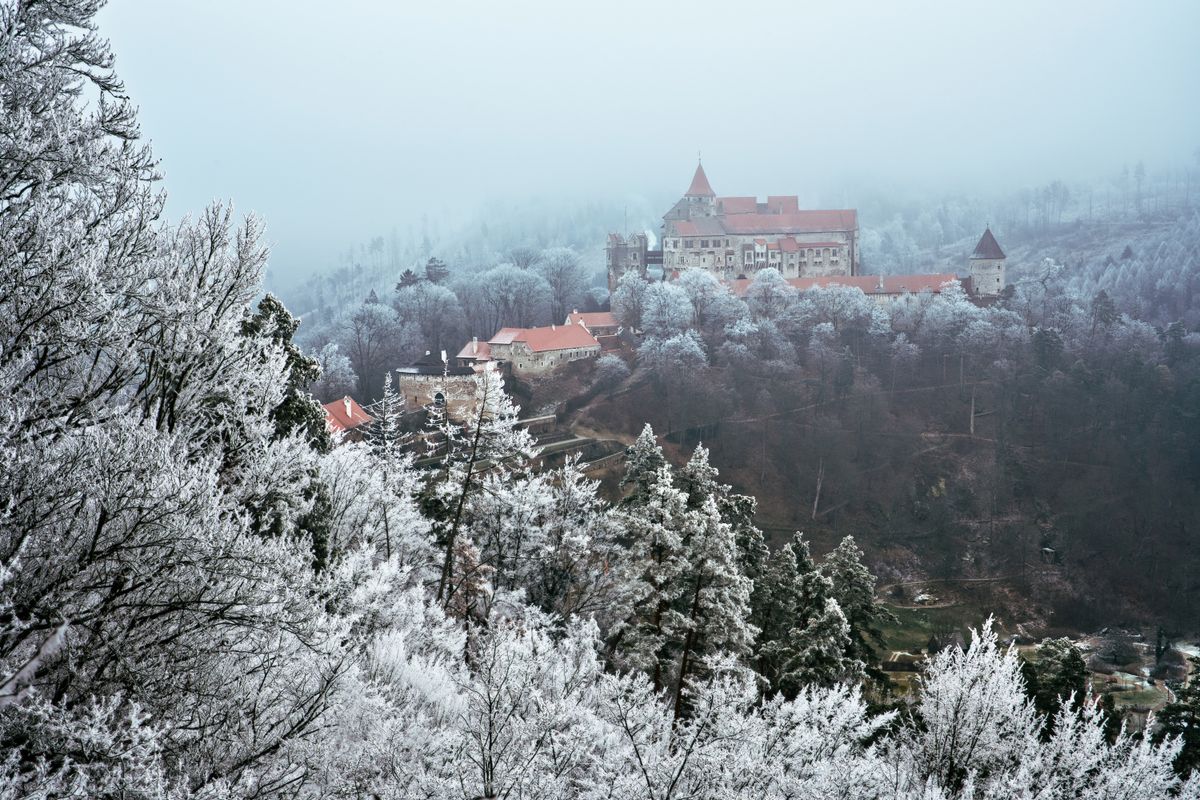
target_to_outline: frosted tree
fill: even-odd
[[[678,473],[679,486],[687,493],[691,508],[701,508],[709,497],[714,500],[722,521],[732,529],[737,548],[738,571],[753,581],[759,580],[769,554],[762,532],[754,524],[756,501],[752,496],[733,493],[731,487],[718,481],[719,472],[709,462],[709,451],[699,443],[686,465]]]
[[[619,559],[613,526],[597,493],[598,482],[586,479],[576,458],[571,458],[560,468],[529,476],[486,477],[484,489],[472,502],[470,527],[473,538],[480,544],[484,561],[496,568],[496,589],[522,593],[529,603],[565,619],[573,615],[593,614],[606,619],[611,617],[610,603],[614,577],[607,565]]]
[[[670,468],[664,463],[648,474],[635,502],[627,503],[615,516],[616,523],[623,532],[624,556],[620,565],[619,621],[610,632],[610,648],[619,664],[642,670],[649,675],[656,690],[670,685],[672,671],[677,664],[678,648],[688,628],[688,621],[682,612],[686,588],[681,579],[688,571],[686,542],[701,524],[696,514],[688,509],[686,495],[675,487]]]
[[[313,355],[318,364],[319,374],[315,381],[308,386],[308,390],[321,402],[330,402],[353,392],[357,382],[350,359],[340,352],[338,345],[333,342],[329,342]]]
[[[865,665],[875,665],[877,649],[885,648],[882,627],[896,619],[875,596],[875,578],[862,562],[863,554],[851,536],[847,536],[821,561],[820,572],[830,581],[830,595],[837,603],[849,627],[849,644],[846,655]]]
[[[851,654],[851,631],[844,614],[832,596],[833,587],[830,581],[818,571],[810,556],[807,543],[799,535],[769,557],[761,579],[754,585],[752,622],[761,629],[757,641],[756,666],[772,691],[794,698],[802,687],[810,685],[828,686],[841,681],[852,681],[861,676],[863,664]]]
[[[687,568],[680,577],[683,586],[681,611],[686,629],[680,648],[679,666],[674,677],[674,712],[677,719],[685,712],[684,688],[693,677],[707,672],[712,659],[719,654],[738,657],[749,654],[757,630],[748,623],[752,581],[740,573],[737,545],[732,527],[722,520],[715,498],[710,496],[693,513],[698,517],[697,523],[686,528],[683,543]]]
[[[645,291],[641,319],[642,325],[649,334],[657,337],[668,338],[678,334],[689,328],[692,322],[693,310],[688,294],[676,284],[661,282],[650,285]]]
[[[973,640],[966,651],[954,647],[945,649],[931,659],[921,682],[921,697],[918,708],[923,724],[921,729],[908,732],[903,745],[918,781],[932,780],[949,791],[958,791],[969,778],[977,782],[986,781],[992,776],[1014,771],[1036,751],[1040,723],[1031,703],[1026,696],[1015,649],[999,650],[990,618],[979,631],[973,631]]]
[[[775,268],[767,268],[758,271],[754,276],[746,292],[746,300],[753,318],[774,320],[780,317],[791,302],[796,292]]]
[[[456,580],[471,577],[455,570],[456,542],[466,520],[465,514],[471,496],[478,491],[485,471],[498,475],[522,471],[536,452],[536,444],[528,431],[516,425],[517,409],[503,390],[503,380],[495,370],[486,370],[478,376],[473,408],[465,430],[461,431],[440,412],[430,420],[444,439],[440,467],[432,478],[426,495],[444,555],[437,590],[438,598],[448,603],[456,588]]]
[[[5,111],[0,116],[0,350],[0,387],[5,425],[0,437],[0,564],[0,608],[17,610],[0,620],[0,686],[15,677],[22,702],[9,703],[0,722],[6,747],[0,780],[11,795],[53,794],[60,777],[74,794],[158,793],[156,776],[169,769],[171,786],[196,788],[251,782],[266,795],[294,782],[299,766],[290,760],[290,745],[314,732],[347,668],[344,622],[327,613],[306,519],[312,512],[318,454],[292,425],[279,426],[271,413],[298,396],[287,312],[250,316],[266,256],[257,219],[235,228],[230,210],[213,208],[171,229],[160,224],[161,198],[153,189],[153,155],[137,142],[136,120],[91,19],[99,4],[69,1],[51,5],[6,3],[0,10],[0,71]],[[72,756],[94,746],[95,760],[85,766]],[[72,774],[51,774],[72,761]]]
[[[641,330],[643,326],[643,320],[646,304],[646,294],[650,285],[636,271],[630,271],[621,276],[612,294],[611,301],[612,310],[617,319],[629,330]]]
[[[625,456],[625,471],[620,484],[627,493],[623,504],[637,506],[647,501],[652,488],[660,478],[660,470],[667,464],[666,459],[651,426],[646,423],[634,443],[627,448]]]
[[[453,753],[456,782],[467,797],[555,798],[577,796],[588,779],[597,750],[606,744],[588,698],[601,670],[595,647],[597,632],[593,623],[575,622],[568,626],[563,638],[556,642],[538,619],[519,621],[495,620],[471,647],[472,678],[460,686],[466,702],[461,716],[459,741]]]

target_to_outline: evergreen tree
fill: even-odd
[[[1195,774],[1200,762],[1200,683],[1195,676],[1200,675],[1200,660],[1192,658],[1190,662],[1189,680],[1173,687],[1176,699],[1163,707],[1155,716],[1157,724],[1152,737],[1154,743],[1160,743],[1170,738],[1177,738],[1182,746],[1174,762],[1174,768],[1179,775],[1184,777]]]
[[[753,623],[760,628],[756,661],[760,673],[772,691],[792,698],[806,685],[827,685],[860,677],[862,670],[862,663],[850,655],[852,648],[851,630],[839,606],[832,596],[832,584],[817,568],[811,557],[807,543],[798,533],[791,542],[770,556],[753,596]]]
[[[755,582],[761,574],[769,554],[762,531],[755,526],[753,522],[756,510],[756,500],[750,496],[733,493],[731,486],[717,482],[718,470],[709,462],[709,452],[702,444],[697,446],[688,462],[679,473],[679,484],[688,495],[690,507],[697,509],[703,507],[708,498],[714,499],[722,521],[732,529],[737,548],[738,566],[740,573]]]
[[[721,517],[715,498],[709,495],[701,508],[691,511],[697,519],[685,529],[684,548],[686,569],[681,577],[683,609],[686,631],[682,645],[679,666],[675,677],[674,712],[677,719],[684,711],[684,689],[689,680],[707,673],[708,657],[718,655],[744,656],[750,652],[757,631],[749,622],[752,581],[741,574],[738,563],[738,552],[733,530]]]
[[[658,444],[651,426],[647,423],[635,441],[626,451],[626,468],[619,487],[629,492],[623,500],[623,505],[637,506],[647,500],[650,489],[659,479],[659,472],[667,463],[661,448]]]
[[[302,433],[315,448],[326,452],[331,444],[323,410],[306,388],[321,376],[318,360],[304,355],[292,340],[301,320],[292,315],[277,298],[268,293],[259,303],[255,313],[248,313],[242,324],[242,334],[248,338],[264,337],[284,351],[286,371],[284,398],[269,414],[275,425],[277,437],[281,438],[295,431]]]
[[[882,626],[896,619],[875,596],[876,579],[862,562],[863,553],[857,546],[852,536],[846,536],[835,550],[828,554],[821,566],[821,573],[830,580],[831,595],[837,602],[850,628],[850,644],[847,655],[866,666],[876,680],[886,680],[878,668],[877,650],[885,647]]]
[[[421,279],[419,275],[410,268],[407,268],[401,275],[396,287],[396,291],[409,287],[414,286],[419,283]]]
[[[1087,670],[1085,662],[1077,647],[1067,638],[1044,640],[1037,650],[1036,659],[1023,661],[1021,666],[1027,693],[1034,702],[1035,709],[1049,720],[1045,733],[1048,738],[1053,726],[1053,721],[1061,708],[1069,701],[1072,709],[1077,710],[1082,706],[1087,692]]]
[[[427,262],[425,268],[426,277],[431,283],[440,284],[444,282],[449,274],[449,270],[445,263],[436,257],[431,257]]]
[[[614,626],[610,646],[619,664],[643,670],[649,676],[656,690],[669,684],[669,674],[688,624],[679,611],[684,590],[681,579],[688,571],[687,552],[684,544],[688,527],[696,524],[696,514],[688,510],[686,495],[675,487],[669,466],[663,463],[651,473],[638,478],[643,487],[636,505],[628,504],[615,515],[615,522],[625,533],[626,551],[620,567],[621,601],[620,621]]]

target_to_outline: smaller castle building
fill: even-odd
[[[578,323],[527,328],[506,327],[499,329],[486,344],[474,339],[460,350],[456,357],[458,364],[467,369],[478,369],[489,362],[506,368],[516,375],[536,375],[548,372],[569,362],[599,356],[602,346],[582,319]]]
[[[397,377],[396,389],[409,409],[436,407],[445,409],[446,416],[452,420],[463,421],[470,419],[475,411],[477,378],[475,370],[468,366],[448,363],[444,350],[439,357],[428,352],[410,365],[396,369]]]
[[[970,277],[969,293],[977,297],[992,297],[999,296],[1007,286],[1005,265],[1006,256],[991,231],[989,225],[985,230],[974,251],[968,260]]]

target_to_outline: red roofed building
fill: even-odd
[[[768,267],[777,269],[787,278],[856,275],[858,262],[858,222],[856,210],[801,210],[797,196],[768,195],[765,202],[746,196],[720,197],[715,194],[702,167],[698,166],[687,192],[664,217],[661,257],[665,275],[691,268],[703,268],[726,280],[750,276],[757,270]],[[652,250],[644,260],[650,264],[658,254]]]
[[[601,344],[585,324],[570,324],[528,328],[505,327],[499,330],[486,344],[473,341],[462,349],[457,356],[459,363],[472,366],[487,359],[500,365],[506,365],[515,374],[533,375],[547,372],[572,361],[596,357],[601,351]]]
[[[940,294],[947,284],[956,283],[962,286],[966,292],[971,293],[971,278],[961,278],[953,273],[938,273],[936,274],[874,276],[834,276],[787,279],[787,283],[798,291],[805,291],[816,288],[846,287],[859,289],[865,294],[882,303],[889,302],[906,294],[918,294],[922,292]],[[743,278],[726,282],[731,291],[738,296],[745,296],[751,283],[750,279]]]
[[[358,441],[362,439],[362,427],[374,421],[352,397],[347,395],[343,398],[323,405],[326,417],[326,423],[330,431],[336,434],[343,434],[347,441]]]
[[[621,327],[619,322],[612,312],[579,312],[575,310],[565,319],[565,324],[582,324],[596,337],[618,334]]]

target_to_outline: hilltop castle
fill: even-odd
[[[764,202],[754,197],[718,197],[713,191],[702,165],[698,165],[687,192],[663,217],[661,251],[648,251],[645,234],[635,234],[627,239],[616,233],[609,236],[608,259],[610,286],[628,269],[644,269],[647,264],[662,264],[665,276],[674,277],[688,268],[705,268],[724,281],[748,277],[766,266],[777,269],[786,278],[858,275],[858,223],[856,210],[800,210],[797,196],[768,196]]]
[[[713,190],[702,165],[698,164],[690,185],[683,197],[664,215],[660,239],[661,249],[650,249],[647,234],[609,234],[606,250],[609,288],[613,290],[622,275],[631,269],[645,276],[648,266],[661,266],[664,279],[674,279],[687,269],[702,268],[734,287],[764,268],[773,268],[797,288],[837,284],[857,286],[881,298],[925,290],[937,291],[947,281],[958,280],[969,294],[980,299],[998,296],[1005,287],[1005,255],[988,228],[969,259],[969,276],[943,275],[888,276],[887,280],[859,275],[859,231],[857,210],[800,210],[797,196],[768,196],[764,202],[754,197],[718,197]]]

